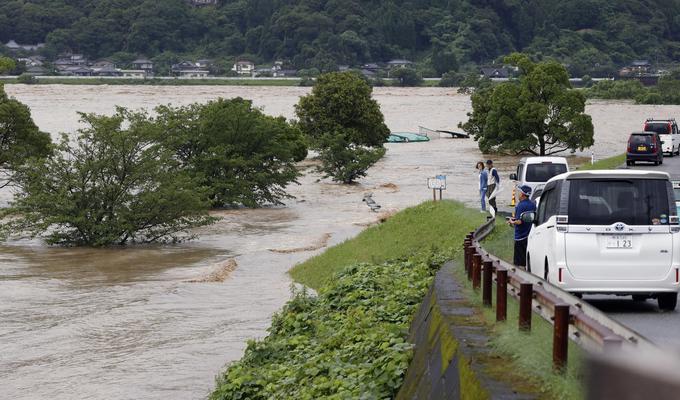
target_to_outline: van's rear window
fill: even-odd
[[[557,175],[567,172],[567,166],[563,164],[543,163],[545,164],[528,164],[526,172],[526,178],[525,178],[527,182],[547,182],[551,178]]]
[[[631,135],[630,138],[630,142],[632,145],[645,144],[650,144],[651,142],[652,137],[651,133],[646,135]]]
[[[625,180],[609,179],[607,180],[570,180],[568,216],[569,224],[584,225],[609,225],[620,222],[630,225],[663,225],[669,223],[669,186],[666,180],[655,180],[639,179]]]
[[[660,123],[646,123],[645,126],[645,131],[649,131],[658,133],[659,134],[670,134],[670,127],[668,123],[664,123],[658,122]]]

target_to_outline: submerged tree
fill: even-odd
[[[320,170],[337,182],[350,183],[365,175],[368,168],[380,159],[386,153],[383,144],[389,136],[389,130],[385,124],[383,115],[377,102],[371,97],[372,89],[363,79],[354,73],[345,72],[343,73],[331,73],[320,76],[310,94],[301,98],[295,109],[299,120],[298,124],[310,141],[311,147],[318,151],[322,165]]]
[[[181,169],[172,152],[160,142],[162,131],[158,125],[144,113],[136,113],[120,107],[112,117],[81,113],[82,122],[88,126],[80,130],[77,138],[73,142],[64,134],[54,154],[45,160],[33,160],[17,170],[16,181],[20,190],[11,208],[5,211],[6,223],[3,227],[3,236],[17,236],[44,237],[49,244],[100,246],[129,243],[174,242],[189,238],[188,229],[212,223],[214,219],[207,215],[208,202],[206,190]]]
[[[294,163],[303,160],[307,154],[307,148],[300,130],[291,125],[282,117],[272,117],[253,107],[251,101],[240,98],[220,99],[204,104],[198,104],[177,108],[166,106],[157,108],[159,122],[165,132],[165,142],[176,154],[185,169],[208,188],[212,205],[216,207],[241,206],[255,207],[265,204],[281,204],[283,199],[290,197],[285,190],[286,185],[295,182],[300,175]]]
[[[514,153],[527,153],[539,155],[553,154],[566,150],[582,150],[593,145],[593,124],[590,116],[585,113],[585,97],[578,91],[572,90],[566,69],[560,64],[554,61],[534,63],[525,55],[516,53],[506,58],[506,63],[518,66],[521,73],[519,80],[484,87],[476,90],[472,96],[473,113],[468,113],[469,120],[459,126],[476,139],[482,152],[494,151]]]
[[[0,181],[0,188],[8,185],[11,181],[10,179],[14,170],[26,162],[29,158],[34,157],[38,158],[47,156],[51,150],[51,139],[48,133],[41,132],[32,120],[29,108],[20,102],[7,96],[0,83],[0,173],[3,177]]]

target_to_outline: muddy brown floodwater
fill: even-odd
[[[388,213],[429,199],[431,195],[425,187],[426,178],[441,173],[449,176],[445,198],[454,198],[476,206],[474,162],[484,159],[473,141],[439,139],[427,143],[389,144],[386,157],[370,170],[368,177],[355,186],[342,186],[322,180],[308,168],[300,183],[288,189],[296,198],[284,207],[220,212],[221,222],[198,231],[200,239],[180,245],[97,250],[50,248],[38,241],[15,241],[0,247],[0,397],[16,399],[129,399],[200,398],[208,394],[225,363],[240,358],[248,339],[264,337],[271,315],[289,299],[291,282],[286,273],[294,264],[352,236],[379,217],[360,201],[367,191]],[[235,95],[251,99],[268,114],[293,117],[293,105],[310,89],[290,87],[200,87],[8,85],[5,91],[30,106],[36,123],[55,137],[60,132],[73,133],[79,126],[76,111],[112,114],[115,104],[139,109],[167,103],[178,105]],[[417,131],[419,124],[434,129],[454,129],[470,108],[468,97],[456,94],[454,90],[433,88],[379,88],[374,91],[392,131]],[[599,158],[622,152],[627,132],[639,129],[646,116],[678,116],[680,107],[658,106],[637,106],[627,103],[596,102],[587,106],[596,126],[595,156]],[[507,157],[497,160],[504,178],[514,168],[515,158]],[[12,193],[0,192],[0,202],[7,203]],[[505,185],[502,201],[509,199],[509,185]],[[590,150],[579,156],[590,156]]]

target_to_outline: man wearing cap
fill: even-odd
[[[531,229],[531,223],[522,221],[521,217],[525,213],[536,211],[536,206],[534,202],[529,199],[532,191],[531,187],[525,185],[518,187],[519,197],[519,201],[515,209],[515,218],[510,218],[507,223],[514,226],[514,237],[515,241],[514,250],[514,259],[513,263],[517,266],[526,267],[526,253],[529,233]]]
[[[489,159],[485,162],[488,169],[487,196],[489,200],[489,206],[493,208],[492,215],[494,217],[497,211],[496,198],[497,193],[495,192],[500,184],[500,179],[499,175],[497,171],[493,166],[493,161]]]

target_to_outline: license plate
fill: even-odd
[[[647,147],[645,146],[638,146],[637,149],[639,151],[647,151]]]
[[[606,237],[607,243],[607,248],[622,249],[629,249],[633,247],[633,241],[631,235],[610,235]]]

